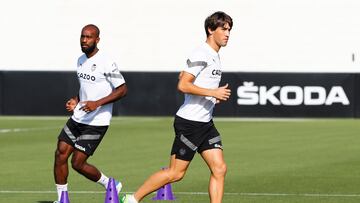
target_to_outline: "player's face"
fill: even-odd
[[[222,27],[218,27],[212,34],[216,44],[220,47],[222,47],[226,46],[229,39],[231,29],[228,23],[227,23]]]
[[[82,52],[89,56],[90,55],[94,52],[97,47],[97,44],[99,40],[99,38],[96,33],[96,30],[90,27],[86,27],[82,30],[80,40],[81,48]]]

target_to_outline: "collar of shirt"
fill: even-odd
[[[219,53],[214,50],[209,44],[205,42],[204,45],[204,47],[208,50],[211,55],[218,57],[219,55]]]

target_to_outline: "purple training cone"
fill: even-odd
[[[118,194],[116,189],[115,180],[112,178],[110,178],[106,192],[105,203],[119,203],[119,199]]]
[[[68,193],[68,191],[62,191],[60,201],[60,203],[70,203]]]
[[[175,200],[175,197],[172,192],[172,188],[170,183],[169,183],[158,189],[156,196],[153,198],[151,199],[154,200]]]

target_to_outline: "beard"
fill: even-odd
[[[94,44],[86,48],[85,47],[81,47],[82,52],[86,54],[86,55],[90,54],[95,50],[96,46],[96,44]]]

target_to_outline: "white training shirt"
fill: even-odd
[[[111,103],[98,107],[97,109],[91,112],[87,113],[79,108],[84,105],[83,101],[95,101],[107,96],[116,88],[125,83],[125,81],[118,68],[116,63],[105,55],[99,50],[95,55],[89,58],[84,54],[79,57],[77,67],[77,74],[80,85],[79,96],[79,102],[74,110],[72,118],[75,122],[96,126],[105,126],[109,125],[112,116],[112,112],[113,104]]]
[[[194,85],[200,87],[209,89],[213,89],[218,88],[221,78],[221,66],[219,54],[206,43],[201,45],[201,46],[194,50],[187,61],[186,68],[183,70],[195,76]],[[202,96],[190,94],[185,94],[185,100],[183,105],[179,109],[176,114],[178,116],[188,120],[204,122],[209,122],[212,118],[213,109],[216,103],[216,98],[208,96]]]

